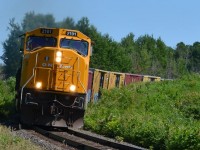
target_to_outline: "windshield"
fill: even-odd
[[[45,37],[33,36],[29,36],[26,44],[26,49],[29,50],[34,50],[38,48],[45,47],[56,47],[56,42],[57,44],[56,38],[50,37]]]
[[[62,38],[64,39],[61,39],[60,43],[60,47],[63,48],[67,48],[76,50],[76,51],[85,56],[88,54],[88,42],[81,40],[76,40],[68,39]]]

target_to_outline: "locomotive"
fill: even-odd
[[[83,118],[85,109],[87,89],[90,56],[92,51],[91,39],[79,31],[59,28],[39,28],[21,35],[21,45],[20,50],[22,53],[22,58],[21,67],[18,69],[16,77],[16,109],[20,115],[20,123],[28,125],[36,125],[62,127],[71,127],[78,128],[83,125]]]

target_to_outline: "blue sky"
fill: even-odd
[[[21,23],[24,17],[25,13],[32,11],[36,13],[51,14],[55,17],[56,21],[61,21],[67,17],[72,17],[76,22],[82,17],[88,17],[90,24],[92,24],[103,34],[108,33],[114,40],[119,41],[131,32],[135,35],[135,39],[142,35],[147,34],[152,35],[156,38],[161,37],[165,44],[174,48],[175,48],[177,43],[182,41],[186,44],[192,44],[197,41],[200,41],[200,0],[122,0],[53,0],[0,0],[0,11],[1,9],[0,18],[0,43],[6,40],[8,36],[8,32],[7,27],[11,18],[15,18],[16,22]],[[0,44],[0,57],[2,54],[2,44]]]

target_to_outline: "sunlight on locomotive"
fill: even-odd
[[[76,86],[75,85],[71,85],[70,87],[70,91],[73,92],[76,90]]]
[[[35,88],[36,87],[37,89],[41,89],[42,85],[42,82],[36,82]]]

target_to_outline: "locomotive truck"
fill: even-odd
[[[61,127],[72,127],[77,128],[83,126],[83,118],[85,109],[88,78],[90,56],[92,51],[91,39],[79,31],[66,29],[52,28],[39,28],[21,35],[21,45],[20,50],[22,53],[22,60],[21,65],[17,72],[16,79],[16,108],[20,115],[20,123],[28,125],[39,125]]]

